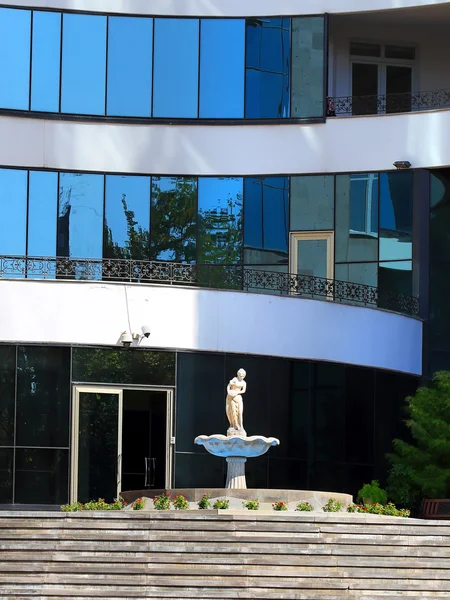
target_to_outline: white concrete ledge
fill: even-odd
[[[0,116],[0,166],[17,166],[67,170],[173,175],[234,175],[287,174],[380,171],[393,169],[393,161],[409,160],[414,168],[447,166],[450,162],[450,110],[367,117],[331,118],[324,124],[296,125],[227,126],[177,125],[129,125],[37,119]]]
[[[95,11],[112,13],[151,15],[210,16],[255,16],[320,14],[325,13],[336,14],[386,10],[447,4],[449,1],[435,0],[339,0],[273,0],[8,0],[7,5],[41,8],[53,8],[91,12]]]
[[[151,327],[151,338],[143,340],[142,345],[148,347],[240,353],[302,359],[320,360],[379,368],[420,375],[422,355],[422,324],[419,320],[377,309],[344,305],[331,302],[237,292],[137,284],[120,284],[82,281],[76,282],[17,280],[1,280],[0,288],[0,340],[8,342],[104,345],[117,346],[122,332],[131,326],[132,332],[140,332],[142,325],[147,324]]]

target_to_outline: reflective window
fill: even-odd
[[[0,426],[0,446],[9,446],[14,444],[14,422],[15,400],[15,376],[16,348],[13,346],[0,345],[0,413],[1,417]],[[4,481],[1,478],[1,458],[0,461],[0,482]],[[0,497],[2,487],[0,483]]]
[[[379,267],[378,283],[379,291],[379,296],[395,294],[400,293],[408,296],[412,296],[412,261],[398,261],[396,262],[380,262]]]
[[[0,107],[8,109],[29,110],[30,49],[31,11],[23,10],[0,8],[0,80],[2,84],[0,88]]]
[[[199,178],[198,187],[198,262],[206,264],[236,264],[242,262],[242,216],[243,194],[243,178]]]
[[[164,19],[155,19],[153,112],[153,117],[192,118],[197,118],[198,114],[199,27],[199,21],[195,19],[176,19],[166,18]]]
[[[430,257],[432,261],[441,260],[450,260],[450,169],[437,169],[430,172],[430,202],[431,206],[430,219]]]
[[[0,169],[0,254],[9,255],[18,255],[22,256],[26,254],[26,231],[27,209],[27,171],[10,169]]]
[[[202,19],[201,24],[201,43],[200,50],[201,54],[200,71],[200,118],[244,118],[244,67],[245,45],[245,21],[237,19]]]
[[[342,175],[336,177],[336,262],[373,261],[378,261],[378,173],[366,174]]]
[[[70,348],[62,347],[50,347],[28,346],[18,348],[17,383],[17,411],[16,444],[20,446],[36,446],[55,447],[68,446],[69,442],[70,370]]]
[[[180,177],[152,177],[151,220],[152,224],[151,243],[151,260],[163,260],[186,263],[193,263],[196,259],[196,237],[197,231],[196,227],[197,219],[196,211],[197,203],[197,179]]]
[[[334,176],[302,176],[302,177],[291,177],[290,208],[290,231],[334,230]]]
[[[103,215],[104,177],[100,175],[73,173],[60,173],[58,230],[58,255],[79,258],[102,258],[102,251]]]
[[[108,78],[107,101],[107,115],[146,117],[151,117],[152,58],[153,30],[153,20],[149,18],[121,17],[110,17],[108,33]]]
[[[355,263],[351,264],[337,264],[335,267],[335,280],[349,282],[367,285],[376,287],[377,285],[378,263]]]
[[[15,502],[19,504],[23,503],[34,504],[49,504],[60,505],[68,502],[69,451],[56,449],[28,449],[16,448],[15,475]]]
[[[29,197],[28,220],[28,255],[33,256],[54,256],[56,252],[58,188],[58,178],[57,173],[53,172],[35,171],[30,171],[29,176]]]
[[[412,208],[413,186],[413,172],[403,172],[381,173],[380,178],[380,241],[379,256],[380,260],[399,260],[412,258]]]
[[[32,51],[32,79],[31,110],[38,111],[59,112],[60,75],[61,22],[61,13],[34,11],[33,16]]]
[[[104,256],[109,258],[140,259],[148,259],[149,255],[150,202],[150,178],[134,176],[117,176],[107,175],[106,180],[105,230],[104,241]]]
[[[263,18],[265,19],[250,18],[246,20],[246,118],[286,118],[290,116],[290,18]]]
[[[12,503],[13,499],[13,458],[14,450],[11,448],[0,448],[0,504],[7,504]]]
[[[272,265],[288,263],[289,213],[289,178],[285,177],[245,178],[245,214],[244,223],[245,231],[244,235],[245,251],[244,263],[249,264],[263,264]]]
[[[63,60],[61,110],[66,113],[89,114],[103,115],[105,111],[106,51],[106,17],[102,16],[77,14],[64,14],[63,21],[63,33],[62,62]]]
[[[325,69],[324,46],[324,17],[307,17],[305,18],[293,18],[292,23],[292,107],[291,116],[301,118],[322,116],[324,112],[324,75]]]

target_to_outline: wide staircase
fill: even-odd
[[[392,600],[400,598],[434,600],[450,597],[450,523],[359,515],[312,513],[295,514],[218,511],[160,512],[126,511],[118,513],[0,512],[0,598],[70,599],[105,598],[112,600],[128,598],[187,599],[243,599]]]

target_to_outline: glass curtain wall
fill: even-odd
[[[50,12],[39,10],[0,8],[0,79],[9,83],[0,89],[0,109],[129,118],[182,119],[311,119],[324,117],[324,79],[326,58],[325,17],[216,18],[212,19],[129,16]]]

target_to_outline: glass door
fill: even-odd
[[[332,297],[332,285],[330,291],[326,280],[332,280],[334,276],[334,232],[296,232],[291,234],[290,247],[290,272],[301,277],[298,278],[297,292],[303,295]]]
[[[379,65],[375,63],[352,62],[352,115],[364,115],[377,114],[378,110],[378,102],[377,95],[379,94],[380,80]]]
[[[386,113],[411,112],[412,77],[412,67],[408,66],[390,65],[386,65]]]
[[[84,502],[101,497],[110,502],[119,495],[121,488],[121,481],[123,393],[122,389],[78,386],[74,388],[72,411],[72,449],[71,472],[71,502],[77,501]]]

